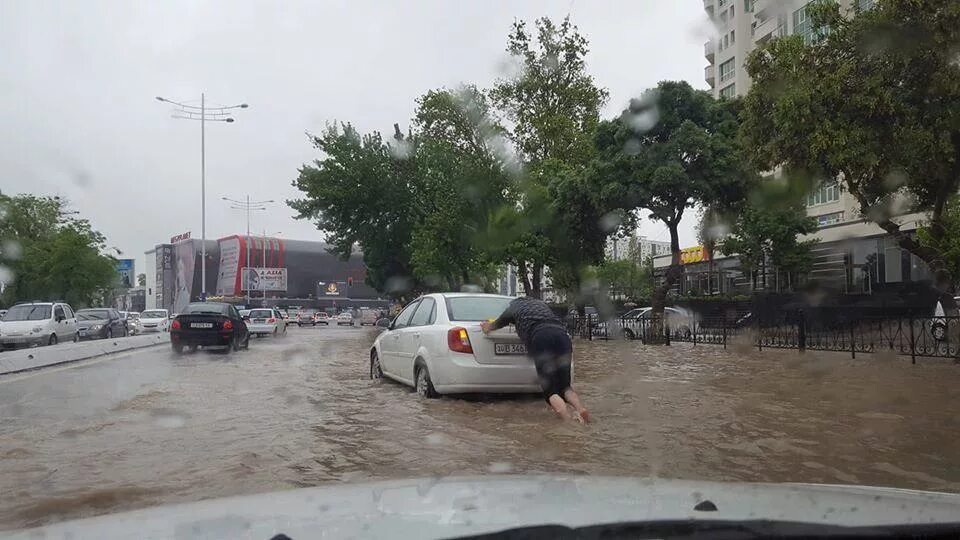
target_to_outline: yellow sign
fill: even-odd
[[[681,264],[691,264],[705,261],[709,261],[709,254],[705,248],[702,245],[693,247],[682,249],[680,255]]]

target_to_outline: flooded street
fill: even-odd
[[[369,381],[367,351],[376,331],[364,329],[291,329],[285,338],[253,340],[249,351],[228,355],[201,353],[176,357],[164,346],[88,363],[0,378],[0,530],[161,504],[340,482],[445,475],[520,473],[652,476],[704,480],[864,484],[960,492],[960,366],[931,360],[910,366],[909,359],[869,354],[853,360],[843,355],[696,346],[647,347],[635,342],[575,342],[576,385],[596,421],[588,426],[559,423],[539,397],[423,400],[398,383]]]

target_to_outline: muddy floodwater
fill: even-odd
[[[228,356],[202,352],[177,358],[164,346],[82,365],[0,377],[0,530],[162,504],[342,482],[444,475],[530,473],[651,476],[703,480],[864,484],[960,492],[960,367],[946,361],[920,361],[917,366],[894,356],[823,354],[681,344],[661,348],[626,342],[575,342],[576,385],[596,421],[590,425],[563,424],[553,417],[540,397],[422,399],[398,384],[368,380],[367,350],[375,335],[373,330],[324,328],[291,330],[285,338],[253,340],[250,350]]]

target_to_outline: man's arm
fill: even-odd
[[[515,317],[514,304],[511,302],[502,314],[497,319],[492,322],[485,321],[481,323],[481,328],[483,332],[487,334],[493,331],[497,330],[515,322]]]

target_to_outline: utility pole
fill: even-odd
[[[201,301],[205,301],[207,296],[206,287],[206,269],[207,265],[206,254],[205,209],[205,124],[209,121],[219,121],[229,123],[235,122],[232,116],[232,109],[243,108],[249,108],[246,103],[230,106],[220,106],[207,108],[205,102],[205,93],[201,93],[200,106],[192,105],[167,99],[160,96],[156,96],[156,100],[176,106],[172,117],[177,119],[196,120],[200,122],[201,128]]]
[[[266,205],[274,203],[275,200],[251,201],[248,194],[244,200],[237,200],[226,197],[221,197],[221,199],[231,203],[230,209],[244,210],[246,215],[246,236],[244,249],[246,257],[244,268],[241,274],[241,287],[244,287],[244,278],[248,278],[250,265],[250,254],[252,246],[252,242],[250,224],[250,214],[252,210],[263,211],[267,209]],[[247,281],[245,288],[245,301],[248,306],[250,302],[249,279]]]

